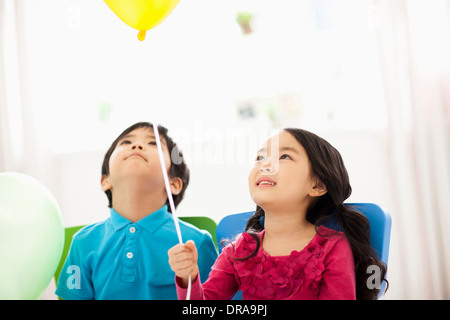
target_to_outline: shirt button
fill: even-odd
[[[131,252],[129,252],[126,254],[127,258],[131,259],[133,257],[133,253]]]
[[[136,228],[132,226],[132,227],[129,228],[130,233],[135,233],[136,229]]]

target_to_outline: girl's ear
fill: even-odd
[[[183,183],[181,179],[182,178],[176,177],[173,179],[171,179],[170,185],[172,194],[174,195],[178,195],[181,191],[183,186]]]
[[[312,197],[319,197],[327,193],[327,189],[325,185],[322,181],[318,180],[317,180],[315,184],[312,187],[309,194]]]
[[[102,175],[101,180],[101,187],[103,192],[104,190],[104,192],[111,189],[112,187],[111,182],[110,184],[109,177],[106,175]]]

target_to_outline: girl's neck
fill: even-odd
[[[280,256],[289,255],[293,250],[300,251],[311,241],[315,234],[315,229],[313,224],[309,223],[306,219],[306,210],[303,214],[301,211],[293,212],[280,211],[276,212],[265,210],[265,231],[262,243],[263,248],[269,255]]]
[[[265,209],[265,235],[282,238],[287,237],[291,235],[301,233],[302,231],[309,230],[313,225],[306,220],[306,210],[269,210]]]
[[[267,236],[280,239],[284,238],[288,238],[294,236],[298,236],[307,232],[309,233],[314,226],[305,219],[298,219],[287,217],[274,217],[266,214],[265,221],[265,236]]]

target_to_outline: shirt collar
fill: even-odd
[[[164,224],[167,220],[172,218],[172,214],[168,211],[168,207],[169,206],[165,205],[159,209],[151,214],[150,214],[144,218],[136,222],[139,225],[150,232],[153,233],[160,228],[160,226]]]
[[[168,206],[164,204],[164,206],[152,213],[142,219],[137,221],[136,223],[152,233],[158,229],[162,224],[166,222],[166,220],[171,218],[171,214],[168,210]],[[133,222],[127,219],[115,211],[114,208],[111,208],[111,222],[113,227],[116,232],[129,224],[132,224]]]
[[[111,222],[115,232],[121,229],[128,224],[131,224],[132,222],[121,215],[113,208],[111,208]]]

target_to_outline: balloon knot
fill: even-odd
[[[145,39],[146,31],[140,31],[138,34],[138,38],[141,42],[142,41]]]

